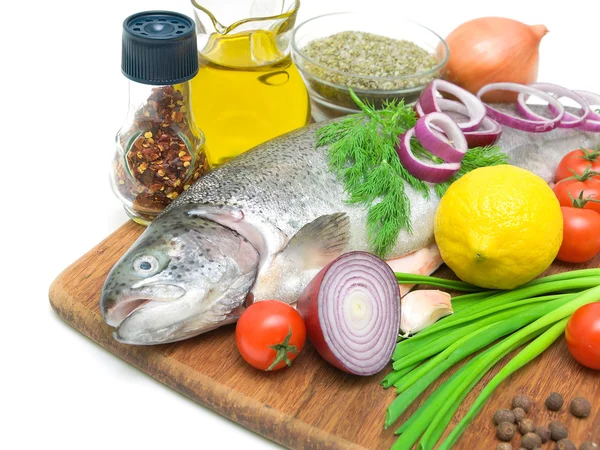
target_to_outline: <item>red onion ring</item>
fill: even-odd
[[[592,105],[600,106],[600,95],[592,92],[581,90],[573,90],[573,92],[583,97],[588,103],[590,105],[590,112],[588,116],[588,120],[600,121],[600,113],[596,112],[591,106]]]
[[[412,128],[400,136],[400,141],[396,148],[399,157],[402,164],[410,174],[423,181],[434,183],[438,183],[445,182],[457,173],[461,166],[461,163],[446,163],[438,164],[421,160],[416,157],[412,151],[410,142],[415,132],[415,128]]]
[[[462,131],[469,148],[489,146],[496,144],[500,139],[503,129],[496,121],[486,116],[482,121],[478,129],[473,131]],[[468,117],[468,112],[466,106],[459,102],[452,100],[439,98],[437,101],[442,112],[448,111],[457,113],[462,115]],[[414,108],[418,116],[421,117],[425,115],[419,102],[417,102]],[[440,129],[434,126],[433,129],[441,132]],[[460,128],[460,122],[457,122],[459,126]]]
[[[346,372],[358,375],[367,376],[377,373],[384,369],[389,362],[397,341],[400,323],[400,291],[394,272],[386,263],[376,256],[366,252],[350,252],[339,257],[320,271],[304,290],[299,299],[297,307],[305,322],[309,339],[321,356],[331,364]]]
[[[477,129],[487,113],[481,100],[469,92],[462,88],[444,80],[438,79],[434,79],[424,89],[419,98],[420,107],[424,113],[439,112],[443,112],[439,104],[439,99],[435,96],[439,92],[445,92],[453,95],[461,101],[467,109],[469,121],[458,123],[459,127],[464,131],[473,131]]]
[[[563,117],[557,125],[560,128],[575,128],[584,123],[591,111],[588,102],[583,96],[561,86],[549,83],[535,83],[528,86],[530,86],[550,94],[554,94],[558,97],[567,97],[577,102],[581,107],[581,115],[579,116],[564,112]],[[521,92],[517,98],[517,110],[525,117],[532,120],[548,120],[545,117],[533,112],[526,102],[525,93]],[[558,111],[549,103],[548,107],[553,114],[557,115]]]
[[[487,104],[484,105],[488,115],[493,119],[503,125],[520,130],[530,132],[546,132],[555,128],[564,116],[564,107],[555,97],[540,90],[532,87],[515,83],[505,82],[499,83],[491,83],[481,88],[477,93],[477,97],[481,98],[485,93],[495,90],[504,90],[527,94],[536,96],[548,102],[548,104],[554,106],[557,112],[556,117],[552,119],[536,120],[520,118],[514,115],[502,112],[494,108]]]
[[[502,134],[503,130],[499,123],[489,117],[485,117],[482,122],[478,130],[468,132],[464,132],[464,135],[470,149],[471,148],[489,146],[496,144],[499,140]]]
[[[466,139],[459,127],[450,117],[443,113],[439,112],[434,112],[425,115],[416,122],[415,129],[415,135],[424,148],[436,156],[442,159],[446,162],[453,163],[462,161],[468,148]]]
[[[583,131],[596,132],[600,132],[600,115],[590,108],[590,113],[585,122],[576,128]],[[600,95],[588,91],[578,90],[572,91],[580,95],[587,101],[589,105],[600,105]],[[576,117],[569,113],[565,111],[565,116],[571,116]]]
[[[417,101],[414,106],[414,109],[416,113],[419,118],[424,116],[425,114],[419,101]]]

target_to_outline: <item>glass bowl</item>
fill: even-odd
[[[374,18],[364,14],[347,12],[319,16],[305,21],[295,29],[292,38],[292,56],[309,90],[313,119],[318,122],[356,112],[359,110],[349,93],[350,86],[359,98],[379,108],[388,100],[403,99],[406,104],[415,103],[424,88],[430,81],[443,75],[449,55],[448,46],[444,39],[431,30],[417,23],[407,20],[391,18]],[[304,49],[309,42],[345,31],[355,31],[366,32],[394,39],[410,41],[430,53],[438,63],[432,68],[423,72],[407,75],[386,77],[368,76],[337,70],[317,62],[306,55]],[[344,84],[330,81],[344,79]],[[378,86],[371,89],[367,86]]]

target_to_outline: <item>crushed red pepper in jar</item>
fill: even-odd
[[[147,224],[172,201],[209,169],[204,152],[204,140],[201,132],[196,128],[191,119],[187,99],[187,84],[152,87],[150,95],[141,107],[135,111],[128,127],[120,131],[117,137],[118,150],[113,161],[114,178],[114,187],[118,196],[124,201],[127,213],[138,223]]]

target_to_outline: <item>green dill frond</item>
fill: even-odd
[[[382,109],[376,110],[374,106],[360,100],[350,88],[350,95],[362,111],[322,126],[316,133],[316,147],[328,146],[327,152],[330,169],[343,183],[348,196],[348,203],[361,203],[368,209],[366,226],[372,252],[383,258],[393,249],[401,230],[412,231],[410,220],[411,205],[405,190],[406,183],[428,200],[431,195],[432,185],[414,177],[400,163],[396,149],[400,135],[416,125],[417,117],[412,107],[405,105],[403,99],[385,102]],[[460,171],[449,182],[433,185],[433,190],[439,198],[445,193],[451,183],[466,173],[479,167],[506,163],[509,158],[496,147],[470,149],[466,154]],[[415,139],[413,148],[417,157],[440,163],[440,159],[427,152]]]

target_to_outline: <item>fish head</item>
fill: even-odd
[[[251,244],[240,234],[213,221],[187,215],[185,207],[172,209],[155,220],[111,270],[104,284],[101,296],[101,311],[106,324],[116,328],[114,336],[119,342],[144,345],[172,342],[188,338],[235,321],[255,280],[259,262],[259,254]]]

